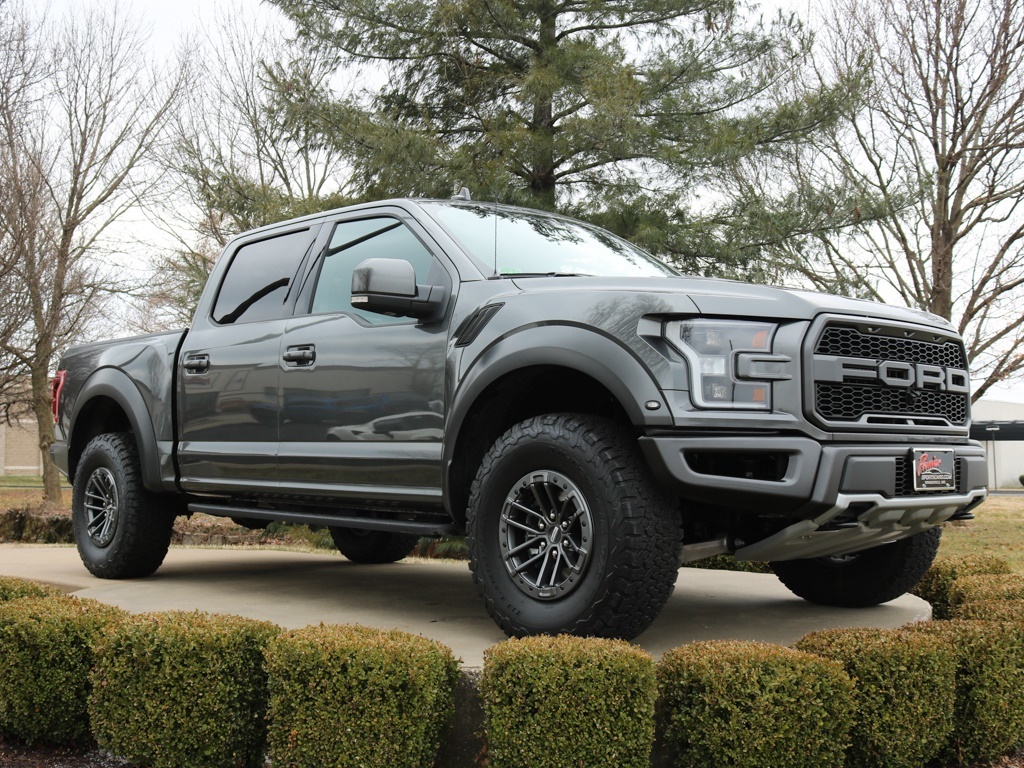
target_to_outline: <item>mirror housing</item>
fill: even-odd
[[[353,270],[351,288],[351,302],[354,307],[395,317],[410,317],[425,321],[438,319],[445,305],[445,289],[441,286],[416,285],[415,271],[411,263],[401,259],[371,258],[360,262]]]

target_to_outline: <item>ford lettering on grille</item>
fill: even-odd
[[[815,379],[819,382],[874,382],[887,386],[937,390],[965,394],[969,392],[968,371],[960,368],[945,368],[935,365],[880,360],[872,361],[859,358],[827,356],[818,355],[815,360]]]

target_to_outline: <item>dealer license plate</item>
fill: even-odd
[[[956,490],[955,471],[955,454],[953,450],[913,449],[913,474],[915,491],[949,491]]]

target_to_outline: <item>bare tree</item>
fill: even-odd
[[[9,3],[0,9],[8,38],[0,62],[0,81],[13,84],[0,105],[0,129],[4,138],[0,175],[6,199],[0,208],[1,262],[4,266],[3,299],[9,309],[0,339],[0,382],[5,382],[8,396],[27,379],[30,385],[24,397],[4,402],[27,406],[37,421],[40,451],[44,454],[44,491],[47,502],[61,501],[59,477],[47,454],[54,438],[49,375],[56,354],[65,346],[81,338],[111,292],[125,285],[114,269],[105,269],[97,256],[112,226],[153,189],[153,172],[146,163],[160,137],[169,111],[179,98],[184,82],[181,69],[171,76],[151,69],[144,55],[146,40],[121,8],[80,10],[57,23],[34,21],[24,7]]]
[[[158,260],[159,288],[149,294],[143,311],[144,323],[154,329],[188,322],[218,252],[234,234],[271,222],[348,203],[340,153],[303,127],[288,124],[276,85],[290,92],[311,92],[327,83],[335,72],[334,65],[288,41],[292,31],[279,12],[265,8],[255,13],[241,8],[220,16],[199,43],[204,59],[186,101],[171,120],[172,141],[165,162],[178,184],[173,199],[189,201],[183,221],[180,205],[173,215],[162,216],[162,228],[176,240],[176,246]]]
[[[825,12],[823,70],[848,71],[864,65],[869,73],[863,107],[850,111],[839,127],[788,160],[797,188],[833,189],[828,199],[853,226],[842,234],[815,234],[812,258],[802,252],[796,262],[806,277],[818,287],[838,287],[887,302],[896,299],[952,321],[965,338],[979,398],[995,383],[1024,372],[1024,71],[1024,0],[845,0]]]

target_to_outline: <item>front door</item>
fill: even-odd
[[[311,273],[310,288],[286,330],[282,347],[279,468],[282,485],[297,492],[345,498],[351,501],[387,501],[441,503],[441,442],[444,430],[446,323],[420,324],[412,319],[391,317],[351,306],[351,280],[353,268],[367,258],[402,258],[413,264],[419,284],[443,285],[450,290],[452,283],[448,270],[426,244],[427,239],[416,223],[399,213],[365,212],[335,223],[328,245]]]

